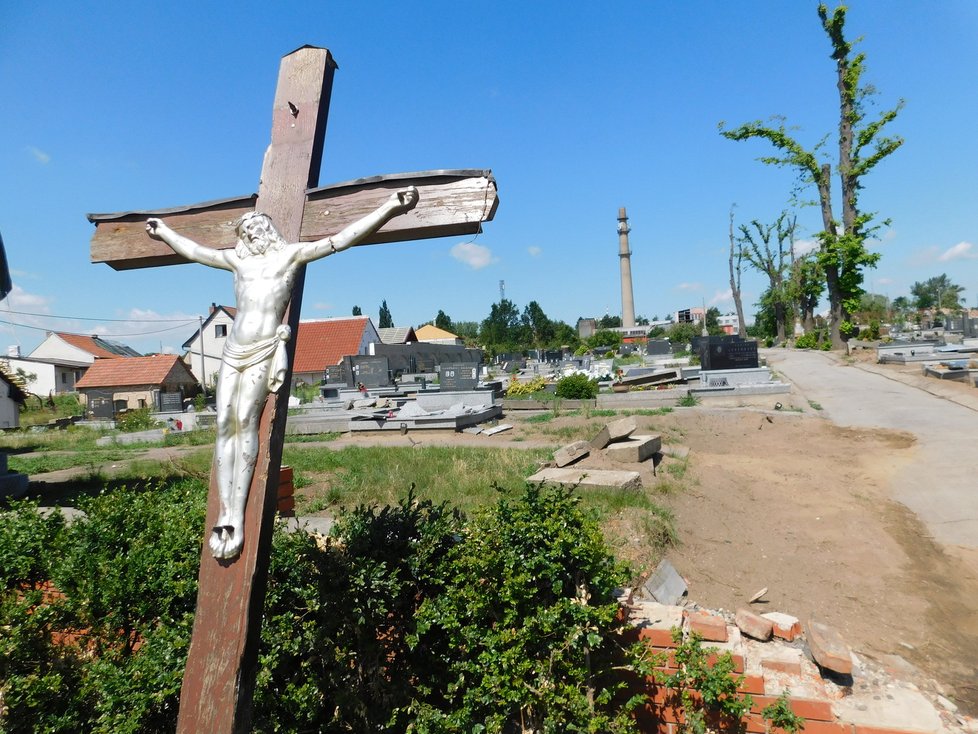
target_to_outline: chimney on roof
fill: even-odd
[[[7,349],[7,357],[19,358],[21,355],[21,349],[19,345],[10,345]]]
[[[216,311],[217,305],[216,303],[212,302],[209,313],[212,314]]]

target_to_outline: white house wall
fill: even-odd
[[[38,359],[54,363],[65,362],[73,362],[91,364],[96,360],[93,354],[68,343],[55,334],[50,334],[39,346],[30,353],[29,358]]]
[[[188,351],[183,355],[183,360],[198,381],[203,385],[213,387],[216,382],[216,376],[219,371],[221,363],[221,358],[227,337],[231,330],[233,319],[224,311],[220,309],[209,322],[205,323],[203,330],[203,356],[201,352],[201,336],[199,332],[194,336],[188,347]],[[225,336],[218,336],[218,327],[224,327]]]

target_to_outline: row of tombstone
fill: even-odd
[[[344,357],[339,364],[327,367],[324,377],[326,384],[353,387],[361,385],[369,389],[388,387],[395,385],[395,372],[391,366],[390,360],[385,356],[356,355]],[[434,372],[438,372],[440,392],[472,391],[478,386],[482,364],[470,362],[447,362],[435,366]]]

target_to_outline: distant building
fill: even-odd
[[[176,355],[159,354],[151,356],[100,360],[91,365],[76,386],[89,412],[96,417],[111,418],[117,414],[131,409],[148,408],[155,411],[182,411],[184,399],[198,394],[200,390],[198,382],[184,362]]]
[[[21,356],[19,346],[8,347],[8,356],[2,362],[9,374],[15,375],[18,369],[35,377],[24,386],[28,392],[41,396],[74,392],[76,384],[90,366],[98,360],[140,356],[138,352],[127,346],[106,340],[96,335],[81,335],[62,332],[48,332],[45,340],[26,357]]]
[[[739,320],[736,314],[726,314],[718,317],[718,326],[723,330],[725,334],[731,335],[735,335],[739,334]]]
[[[311,321],[300,321],[295,339],[295,353],[293,367],[293,385],[300,380],[306,384],[317,385],[322,384],[326,368],[339,364],[344,356],[367,355],[371,344],[381,341],[378,331],[368,316],[353,316]]]
[[[427,323],[427,325],[417,328],[416,332],[418,341],[427,343],[453,345],[461,345],[465,342],[457,335]]]
[[[212,387],[216,384],[216,377],[219,371],[225,342],[233,324],[236,313],[235,308],[212,303],[207,317],[193,335],[182,344],[184,354],[182,359],[201,385]]]
[[[583,340],[587,339],[594,335],[597,330],[597,321],[593,318],[580,318],[577,323],[578,337]]]
[[[699,324],[704,322],[705,318],[705,310],[701,307],[696,307],[677,311],[674,315],[674,321],[677,323],[688,323]]]

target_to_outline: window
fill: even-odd
[[[61,378],[62,384],[67,384],[67,373],[63,372],[61,374]]]
[[[215,324],[215,337],[227,337],[227,324]]]

